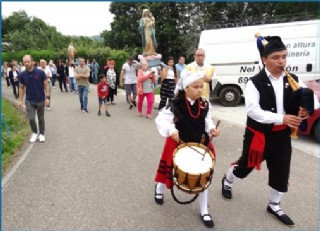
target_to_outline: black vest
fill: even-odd
[[[254,85],[258,91],[260,95],[260,99],[259,103],[262,110],[270,111],[274,113],[278,112],[277,111],[276,106],[276,99],[274,90],[270,81],[266,74],[265,69],[263,69],[255,76],[251,78]],[[294,95],[292,89],[288,83],[286,75],[283,79],[284,83],[283,102],[284,109],[286,114],[290,114],[297,115],[299,106],[296,102],[293,102]],[[247,116],[247,126],[248,126],[259,131],[266,132],[271,131],[273,124],[263,124],[258,122],[254,120]],[[290,73],[290,74],[298,83],[298,77]]]
[[[186,101],[185,97],[180,97],[182,98],[173,100],[171,105],[171,109],[174,115],[174,121],[176,128],[179,132],[180,139],[185,142],[192,142],[201,143],[207,146],[209,139],[207,132],[205,132],[205,119],[209,110],[209,103],[207,100],[200,98],[192,106],[189,101]],[[188,103],[191,112],[194,117],[198,114],[199,107],[200,105],[200,114],[198,118],[193,118],[190,114],[187,104]]]

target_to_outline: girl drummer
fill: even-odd
[[[173,183],[171,179],[172,171],[172,160],[173,152],[179,144],[179,142],[192,142],[201,143],[206,146],[210,143],[210,148],[213,154],[215,153],[212,145],[210,141],[209,136],[217,137],[219,134],[219,130],[214,128],[215,126],[212,120],[210,111],[211,107],[209,102],[203,98],[201,96],[204,84],[203,75],[202,76],[197,73],[185,70],[181,73],[182,83],[181,89],[175,97],[166,107],[161,110],[155,120],[159,132],[162,136],[167,137],[166,140],[155,179],[155,202],[160,205],[164,203],[164,198],[163,194],[165,187],[169,188],[173,187]],[[207,190],[205,190],[199,194],[200,215],[202,220],[206,226],[212,228],[214,223],[207,209]]]

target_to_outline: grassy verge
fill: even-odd
[[[22,112],[15,106],[9,101],[2,97],[2,112],[6,118],[2,118],[2,154],[1,158],[2,162],[2,174],[4,174],[7,168],[14,158],[15,154],[21,147],[26,137],[30,132],[29,124],[24,113]],[[9,129],[10,137],[7,132],[5,123],[5,119]]]

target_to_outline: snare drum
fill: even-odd
[[[193,194],[197,194],[201,192],[206,189],[210,185],[215,163],[213,153],[209,150],[204,145],[196,143],[188,143],[179,145],[175,150],[173,156],[173,183],[181,190],[188,193]],[[191,146],[192,148],[188,147],[187,145]]]

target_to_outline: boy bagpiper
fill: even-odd
[[[308,110],[298,105],[299,100],[293,101],[294,91],[290,85],[287,74],[284,70],[287,60],[287,49],[280,37],[276,36],[268,37],[268,42],[260,51],[261,56],[264,66],[262,70],[248,81],[244,94],[247,113],[247,122],[244,136],[242,153],[239,159],[230,165],[228,171],[222,180],[222,197],[228,200],[232,199],[232,189],[236,179],[244,179],[255,169],[260,170],[262,163],[265,159],[269,173],[268,184],[270,188],[269,198],[269,202],[267,206],[267,211],[285,225],[293,226],[294,222],[280,207],[281,196],[288,191],[292,148],[290,134],[290,128],[297,128],[305,117],[306,119],[309,115]],[[290,74],[301,87],[305,87],[304,83],[295,75]]]
[[[108,111],[107,98],[109,91],[109,87],[107,83],[106,78],[104,74],[100,74],[99,77],[99,82],[97,85],[97,90],[99,105],[99,109],[97,114],[100,116],[101,114],[101,107],[103,103],[105,106],[105,113],[107,117],[109,117],[111,116]]]
[[[204,85],[203,75],[185,70],[181,72],[182,85],[174,99],[165,107],[161,110],[155,120],[159,132],[162,136],[167,137],[155,179],[155,202],[160,205],[164,203],[164,198],[163,194],[165,187],[169,188],[173,187],[172,178],[172,159],[174,151],[179,144],[180,141],[187,142],[203,143],[206,147],[210,142],[210,150],[214,153],[213,145],[211,144],[209,136],[217,137],[219,134],[219,130],[214,128],[215,126],[212,120],[210,111],[211,107],[208,101],[201,97]],[[208,212],[207,199],[207,189],[199,194],[200,216],[206,227],[212,228],[214,224],[211,216]]]

